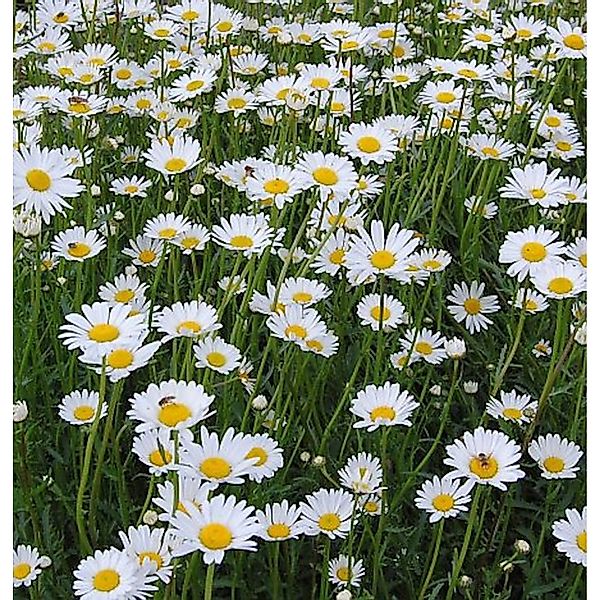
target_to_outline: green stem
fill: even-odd
[[[444,522],[443,518],[437,525],[437,532],[433,556],[431,560],[431,564],[424,582],[419,595],[418,600],[424,600],[426,591],[433,576],[439,554],[444,526]]]
[[[213,583],[215,568],[215,563],[211,563],[208,567],[206,575],[204,591],[204,600],[212,600]]]

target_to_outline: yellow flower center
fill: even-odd
[[[171,227],[168,227],[163,229],[158,232],[161,239],[172,239],[177,235],[177,231],[176,229]]]
[[[196,19],[200,16],[198,12],[191,10],[187,10],[189,11],[186,11],[181,14],[181,18],[186,21],[192,21]]]
[[[224,21],[217,24],[216,29],[221,33],[226,33],[230,31],[233,27],[233,23],[226,21]]]
[[[329,259],[331,263],[338,265],[342,264],[344,260],[345,256],[345,251],[342,249],[336,249],[330,254]]]
[[[425,341],[420,341],[415,344],[415,351],[418,353],[426,356],[432,354],[433,350],[433,348],[431,344]]]
[[[91,253],[91,248],[87,244],[76,242],[69,245],[67,250],[68,254],[76,258],[82,258],[86,256]]]
[[[145,110],[150,108],[151,104],[150,100],[144,98],[140,98],[142,99],[137,100],[136,105],[137,108],[141,110]]]
[[[379,419],[390,421],[394,420],[396,416],[396,413],[394,409],[388,406],[380,406],[371,410],[370,415],[371,420],[375,421]]]
[[[198,322],[189,320],[188,321],[184,321],[180,323],[177,327],[177,333],[184,333],[188,332],[197,333],[201,331],[201,326]]]
[[[59,12],[53,17],[53,21],[57,23],[62,24],[67,23],[69,19],[69,17],[66,13],[62,12]]]
[[[493,147],[487,146],[482,148],[482,152],[485,156],[489,156],[495,158],[496,158],[500,155],[499,151],[495,148]]]
[[[397,59],[402,58],[405,56],[406,52],[405,48],[403,46],[397,45],[393,48],[392,55]]]
[[[305,292],[299,291],[301,292],[296,292],[292,297],[295,303],[304,304],[309,302],[313,299],[313,295],[307,292]]]
[[[289,337],[294,336],[300,339],[304,339],[307,335],[307,330],[302,326],[297,324],[293,324],[286,327],[285,331],[285,335]]]
[[[565,277],[558,277],[551,280],[548,284],[548,290],[556,294],[566,294],[572,291],[573,287],[573,282],[569,279]]]
[[[192,412],[185,404],[177,403],[171,403],[160,408],[158,419],[161,423],[167,427],[174,427],[192,416]]]
[[[320,90],[328,89],[331,84],[330,80],[326,78],[322,77],[316,77],[314,78],[313,78],[310,85],[314,88]]]
[[[167,450],[163,448],[162,452],[158,449],[154,450],[150,455],[149,460],[153,465],[158,467],[162,467],[172,462],[172,454]]]
[[[371,263],[375,268],[383,270],[392,267],[396,262],[396,258],[390,251],[386,250],[379,250],[371,255],[370,260]]]
[[[232,98],[228,100],[227,105],[230,109],[239,109],[243,108],[247,105],[247,101],[245,99],[241,98]]]
[[[397,74],[392,77],[394,80],[395,81],[399,83],[403,83],[409,81],[409,76],[405,74]]]
[[[128,185],[124,187],[124,191],[129,194],[131,194],[135,193],[139,190],[138,186],[134,185]]]
[[[381,144],[378,139],[372,136],[364,136],[358,139],[357,144],[358,149],[366,153],[373,153],[378,152],[381,148]]]
[[[134,290],[128,289],[124,289],[118,291],[114,296],[115,301],[122,303],[128,303],[134,298],[135,294]]]
[[[316,352],[321,352],[324,348],[324,347],[323,343],[318,340],[309,340],[306,342],[306,346],[312,350]]]
[[[20,580],[24,579],[30,574],[32,569],[30,565],[26,563],[21,563],[13,567],[13,577]]]
[[[231,465],[224,459],[220,457],[212,457],[204,460],[200,466],[200,471],[207,477],[213,479],[224,479],[230,475],[231,471]]]
[[[492,36],[486,33],[477,33],[475,36],[475,40],[483,42],[488,43],[492,40]]]
[[[439,269],[442,265],[442,263],[434,259],[430,259],[423,262],[422,267],[427,270],[434,270]]]
[[[171,31],[165,28],[159,28],[154,31],[154,35],[157,37],[161,38],[168,37]]]
[[[178,157],[175,157],[168,160],[165,164],[165,169],[170,172],[174,173],[175,172],[181,172],[187,166],[187,162],[183,159]]]
[[[334,113],[344,112],[345,108],[345,104],[342,102],[336,101],[332,101],[330,107],[330,111]]]
[[[523,259],[529,262],[539,262],[543,260],[547,255],[547,251],[545,247],[542,243],[538,242],[528,242],[522,246],[521,251],[521,255]]]
[[[565,463],[563,459],[559,457],[550,456],[543,461],[544,468],[548,471],[552,473],[559,473],[563,471],[565,466]]]
[[[573,33],[568,35],[563,38],[563,43],[568,47],[574,50],[582,50],[585,46],[585,42],[584,38],[580,35]]]
[[[124,68],[120,68],[122,69],[118,69],[115,73],[115,77],[120,80],[126,80],[132,77],[132,72],[130,69]]]
[[[479,456],[471,459],[469,466],[472,473],[483,479],[490,479],[496,476],[499,468],[497,460],[492,457]]]
[[[319,167],[314,170],[312,174],[314,179],[320,184],[330,186],[337,184],[339,180],[337,173],[332,169],[328,167]]]
[[[38,49],[44,52],[52,52],[56,50],[56,46],[53,42],[44,41],[38,45]]]
[[[465,68],[457,71],[458,74],[470,79],[478,78],[478,74],[475,70],[471,69]]]
[[[225,525],[217,523],[212,523],[203,527],[200,533],[199,538],[203,545],[210,550],[222,550],[226,548],[230,545],[233,538],[231,530]]]
[[[144,250],[142,251],[141,251],[138,257],[141,262],[146,264],[150,263],[154,261],[156,257],[156,253],[154,251],[150,250]]]
[[[441,103],[446,104],[452,103],[456,100],[456,96],[453,92],[443,91],[439,92],[436,96],[436,100]]]
[[[583,552],[587,553],[587,533],[588,532],[584,531],[583,532],[577,535],[576,540],[577,545],[579,549]]]
[[[481,309],[481,303],[479,299],[475,298],[469,298],[464,301],[463,305],[466,312],[470,315],[475,315],[480,313]]]
[[[373,319],[377,321],[387,321],[391,315],[391,311],[386,307],[383,308],[383,311],[380,310],[380,306],[375,306],[370,310],[370,314]]]
[[[291,532],[289,526],[283,523],[275,523],[270,525],[267,529],[267,533],[271,538],[278,539],[285,538],[289,536]]]
[[[371,513],[375,512],[378,510],[378,506],[376,502],[374,501],[367,501],[364,506],[365,511]]]
[[[100,343],[113,341],[118,338],[120,333],[118,328],[111,324],[105,323],[95,325],[89,330],[88,335],[89,339]]]
[[[572,148],[572,144],[569,143],[564,141],[560,141],[556,143],[556,148],[561,151],[566,152],[570,151]]]
[[[524,28],[520,28],[522,29],[518,29],[516,33],[519,38],[522,38],[527,39],[533,36],[533,34],[531,30]]]
[[[348,51],[353,50],[359,47],[359,43],[354,40],[347,40],[342,43],[341,47],[342,51]]]
[[[587,253],[583,253],[579,258],[579,261],[582,266],[586,268],[587,268]]]
[[[48,190],[51,186],[52,180],[48,173],[40,169],[32,169],[27,172],[26,176],[26,180],[29,186],[34,190],[40,192],[44,192]]]
[[[265,182],[263,186],[264,191],[271,194],[279,194],[284,193],[288,191],[290,186],[287,181],[279,178],[276,178]]]
[[[235,248],[251,248],[254,244],[252,238],[248,236],[244,235],[237,235],[232,237],[229,244]]]
[[[181,242],[182,247],[186,249],[192,249],[196,247],[199,243],[200,242],[199,238],[193,237],[185,237]]]
[[[260,447],[254,447],[246,454],[245,459],[253,459],[251,458],[259,459],[255,462],[255,466],[261,466],[268,460],[268,456],[264,449]]]
[[[125,349],[116,349],[109,354],[107,358],[107,364],[114,369],[121,369],[129,367],[133,363],[134,357],[133,353],[129,350]]]
[[[438,511],[443,512],[447,512],[453,508],[455,503],[453,497],[447,494],[442,493],[434,498],[432,502],[433,507]]]
[[[545,191],[543,189],[539,188],[535,188],[531,190],[530,191],[530,192],[534,199],[542,199],[547,195]]]
[[[386,28],[388,29],[383,29],[378,32],[378,37],[381,39],[390,39],[394,37],[394,29],[390,28]]]
[[[336,513],[325,513],[320,516],[318,523],[320,528],[327,531],[333,531],[339,528],[341,521],[339,517]]]
[[[513,408],[508,408],[504,409],[502,413],[505,418],[513,420],[517,420],[521,418],[522,418],[523,414],[521,410],[517,408],[511,407]]]
[[[225,365],[227,361],[225,355],[220,352],[213,351],[207,354],[206,359],[211,366],[219,368]]]
[[[546,117],[545,122],[545,124],[549,127],[555,128],[560,126],[561,122],[561,121],[558,117],[550,115],[551,116]]]
[[[336,574],[337,578],[341,581],[342,581],[346,582],[350,580],[350,576],[351,576],[350,570],[346,567],[341,567],[337,569]]]
[[[163,559],[158,553],[150,551],[142,552],[138,554],[139,563],[141,566],[146,558],[152,560],[156,564],[156,568],[159,569],[163,566]]]
[[[119,586],[120,578],[118,572],[113,569],[104,569],[97,572],[93,579],[93,588],[101,592],[110,592]]]

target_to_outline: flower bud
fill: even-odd
[[[153,526],[158,520],[158,516],[155,510],[148,510],[144,513],[143,517],[143,521],[146,525]]]
[[[28,408],[26,402],[22,401],[18,401],[13,404],[13,422],[17,423],[23,421],[27,418],[28,414]]]

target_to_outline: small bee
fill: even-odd
[[[78,246],[76,242],[69,242],[68,244],[68,248],[73,249]]]
[[[177,398],[174,396],[166,396],[162,398],[161,398],[158,403],[161,408],[173,403],[173,401]]]
[[[79,104],[84,103],[86,102],[86,98],[78,96],[71,96],[68,100],[70,104]]]
[[[247,166],[244,167],[244,169],[246,177],[248,177],[252,176],[255,170],[253,167],[247,165]]]
[[[491,454],[487,455],[483,453],[479,453],[477,457],[482,467],[485,468],[489,467],[490,464],[489,461]]]

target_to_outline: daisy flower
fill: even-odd
[[[527,200],[532,207],[538,205],[543,208],[552,208],[560,205],[565,202],[564,194],[566,190],[565,182],[559,177],[561,169],[556,169],[549,173],[547,163],[542,162],[525,165],[524,169],[517,167],[512,168],[504,186],[499,188],[500,197],[506,198]]]
[[[505,491],[507,490],[506,483],[511,483],[525,476],[524,472],[519,468],[518,462],[521,457],[519,446],[505,434],[499,431],[487,430],[479,426],[473,433],[467,431],[462,438],[455,440],[453,444],[446,446],[448,457],[444,459],[443,463],[455,468],[450,474],[453,478],[465,477],[479,484],[491,485]]]
[[[215,413],[209,410],[216,396],[206,394],[203,385],[193,382],[177,381],[172,379],[162,382],[158,385],[151,383],[144,392],[136,393],[129,400],[131,407],[126,414],[130,419],[141,422],[135,427],[135,432],[142,432],[158,428],[170,430],[186,430]]]
[[[241,354],[237,347],[224,341],[223,339],[218,336],[214,338],[207,337],[199,343],[193,346],[194,355],[198,359],[194,366],[199,368],[203,368],[207,367],[222,374],[226,374],[237,368],[240,364],[241,358]]]
[[[364,166],[373,162],[381,164],[395,160],[395,153],[399,150],[395,137],[388,131],[380,125],[375,124],[353,123],[346,132],[341,133],[339,139],[339,143],[345,153],[354,158],[358,158]]]
[[[483,202],[482,199],[475,196],[472,196],[464,200],[464,205],[469,213],[478,215],[489,221],[494,218],[498,211],[498,206],[493,202]]]
[[[155,575],[164,583],[168,584],[171,578],[172,570],[172,566],[170,566],[171,554],[169,546],[170,536],[165,534],[164,530],[159,528],[151,529],[146,525],[141,525],[137,527],[129,526],[127,533],[120,531],[119,533],[124,553],[138,561],[140,565],[148,565],[150,568],[150,574]]]
[[[300,503],[302,517],[300,523],[305,529],[306,536],[315,536],[323,533],[333,540],[337,537],[345,538],[350,530],[354,503],[354,498],[349,492],[342,490],[331,490],[323,488],[306,496],[305,501]]]
[[[83,425],[92,423],[95,419],[99,401],[99,394],[95,391],[90,391],[84,389],[72,392],[63,397],[58,407],[59,415],[62,419],[72,425]],[[103,401],[99,419],[105,417],[107,413],[107,404]]]
[[[436,82],[428,81],[418,97],[421,102],[436,112],[447,112],[452,109],[459,109],[465,93],[463,86],[456,86],[452,80],[440,81]]]
[[[37,548],[27,545],[18,545],[15,551],[13,549],[13,588],[24,586],[28,588],[37,578],[42,571],[41,564],[41,558]]]
[[[158,332],[166,334],[161,340],[162,344],[178,337],[189,337],[196,338],[221,329],[222,325],[218,322],[217,311],[213,306],[203,302],[194,300],[186,303],[177,302],[171,306],[163,308],[153,319],[153,325],[157,328]]]
[[[78,349],[86,351],[93,349],[100,355],[104,356],[116,347],[125,343],[132,343],[138,340],[146,331],[146,324],[142,315],[129,316],[129,306],[120,304],[112,307],[107,302],[98,302],[91,305],[83,304],[80,311],[84,314],[72,313],[66,315],[67,324],[61,326],[59,337],[69,350]]]
[[[372,494],[380,490],[383,479],[383,472],[379,457],[373,457],[370,453],[361,452],[357,456],[353,456],[348,459],[345,466],[339,470],[338,474],[341,484],[356,493],[361,494]]]
[[[211,238],[210,232],[207,228],[200,224],[188,224],[171,242],[181,248],[183,254],[188,255],[196,251],[200,251],[204,249]]]
[[[587,507],[584,507],[580,514],[578,510],[571,508],[566,510],[566,519],[560,519],[554,522],[552,526],[552,535],[560,541],[556,545],[557,551],[567,555],[571,563],[580,564],[587,568]]]
[[[189,505],[201,510],[214,486],[208,482],[203,482],[196,477],[190,477],[183,473],[179,473],[178,480],[178,493],[176,498],[174,486],[170,480],[163,483],[158,483],[157,489],[158,495],[153,498],[153,503],[162,510],[158,517],[161,522],[170,522],[175,514],[179,512],[187,513]]]
[[[140,234],[135,239],[129,241],[129,248],[123,249],[122,253],[127,256],[133,258],[133,264],[138,266],[147,267],[154,267],[158,266],[163,252],[166,248],[163,250],[163,244],[162,240],[156,239],[152,239]]]
[[[257,521],[260,528],[256,534],[264,540],[272,542],[277,542],[289,539],[297,539],[300,535],[304,533],[304,527],[300,524],[301,514],[301,509],[296,505],[291,505],[285,499],[280,503],[266,504],[264,510],[257,510],[256,515]]]
[[[344,200],[356,186],[358,176],[351,161],[347,158],[331,153],[313,152],[302,155],[296,164],[296,168],[305,175],[307,187],[312,186],[317,186],[323,199],[327,199],[331,196]]]
[[[587,36],[582,30],[581,26],[577,26],[559,17],[557,18],[557,27],[547,27],[547,37],[559,47],[559,52],[562,57],[574,59],[587,57]]]
[[[446,339],[439,333],[435,333],[427,329],[423,329],[419,331],[412,329],[406,332],[405,337],[401,340],[401,344],[404,349],[411,354],[411,361],[422,359],[431,364],[439,364],[445,359],[446,355],[444,348]]]
[[[166,176],[172,176],[190,170],[198,164],[200,153],[200,143],[195,139],[181,135],[175,138],[172,145],[166,140],[160,140],[156,139],[152,141],[150,149],[143,153],[143,157],[147,159],[147,166],[161,173]]]
[[[571,262],[557,262],[542,267],[533,274],[532,278],[532,282],[536,289],[549,298],[560,299],[575,297],[586,290],[586,271],[580,264]]]
[[[147,197],[146,190],[152,186],[152,182],[144,178],[135,175],[131,177],[123,177],[112,180],[110,188],[110,191],[117,195],[122,195],[130,197],[139,197],[143,198]]]
[[[327,329],[318,312],[311,308],[305,308],[296,304],[290,306],[286,306],[282,312],[271,313],[266,324],[274,337],[288,341],[292,341],[297,343],[301,343],[305,340],[312,339],[327,333]]]
[[[354,423],[353,428],[366,428],[370,432],[375,430],[382,426],[404,425],[408,426],[412,425],[411,418],[414,409],[418,407],[418,403],[414,401],[414,397],[406,391],[401,391],[400,384],[386,382],[380,386],[370,384],[364,390],[360,390],[355,398],[351,401],[350,412],[360,418]]]
[[[546,479],[552,479],[575,478],[579,468],[577,464],[583,455],[583,453],[578,445],[573,442],[561,437],[557,434],[549,434],[545,436],[540,436],[531,442],[528,448],[528,452],[532,459],[536,461],[542,472],[542,477]]]
[[[73,586],[75,596],[80,597],[84,600],[97,600],[104,597],[117,598],[143,598],[158,589],[150,583],[156,578],[149,575],[149,567],[142,566],[125,552],[112,548],[104,551],[96,550],[93,556],[89,556],[81,561],[74,572],[75,580]]]
[[[228,428],[220,440],[217,433],[210,433],[203,425],[200,432],[200,444],[185,441],[182,447],[180,464],[183,472],[188,473],[212,483],[214,487],[223,484],[234,484],[238,485],[244,482],[243,476],[247,475],[255,465],[256,461],[255,457],[246,458],[251,448],[251,442],[245,434],[241,433],[236,434],[233,428]]]
[[[228,219],[221,217],[220,225],[214,225],[212,229],[212,235],[215,242],[219,245],[233,251],[241,252],[248,258],[253,254],[261,254],[272,243],[275,233],[264,214],[260,213],[256,215],[238,214],[231,214]]]
[[[313,305],[327,298],[331,295],[331,290],[324,284],[316,280],[313,280],[302,277],[296,278],[288,278],[284,280],[280,290],[280,301],[286,306],[295,304],[308,307]]]
[[[346,256],[350,246],[350,237],[344,230],[338,229],[329,237],[316,256],[312,264],[316,274],[325,273],[333,276],[337,275],[342,267],[345,266]]]
[[[516,296],[514,300],[509,301],[512,305],[520,309],[524,309],[529,314],[533,314],[545,311],[549,305],[545,296],[534,290],[524,288],[520,288],[517,292]]]
[[[161,214],[148,220],[144,226],[143,235],[151,239],[171,240],[184,233],[189,225],[189,218],[173,213]]]
[[[264,207],[274,203],[279,210],[287,203],[293,202],[294,197],[301,193],[305,189],[306,183],[301,173],[292,168],[285,165],[268,164],[258,168],[252,172],[252,176],[248,179],[245,191],[248,198],[252,201],[260,202]]]
[[[511,27],[514,32],[516,42],[526,42],[534,39],[542,35],[546,29],[545,23],[541,20],[537,19],[533,16],[528,16],[522,13],[511,16],[509,22]]]
[[[502,419],[510,422],[525,423],[529,423],[537,411],[538,403],[531,401],[531,396],[527,394],[519,395],[514,389],[510,392],[500,391],[500,400],[493,398],[489,400],[486,406],[486,413],[497,419]]]
[[[574,242],[568,245],[565,252],[566,256],[574,261],[578,264],[585,269],[587,269],[587,238],[583,237],[578,237]]]
[[[259,526],[254,515],[254,506],[248,506],[245,500],[239,501],[233,496],[218,495],[205,502],[201,511],[191,505],[187,513],[177,512],[172,520],[173,532],[186,543],[185,548],[188,553],[197,550],[202,551],[204,564],[220,564],[223,560],[227,550],[239,550],[256,551],[256,542],[252,538],[258,534]]]
[[[147,285],[141,282],[137,275],[121,274],[114,278],[113,282],[108,282],[100,287],[99,292],[100,299],[112,305],[121,304],[128,304],[137,299],[144,298]]]
[[[507,270],[508,275],[516,278],[520,282],[533,273],[542,266],[561,261],[560,256],[565,250],[563,242],[557,241],[560,233],[548,230],[542,225],[536,228],[532,225],[520,232],[509,232],[500,248],[499,259],[500,263],[510,264]]]
[[[248,474],[249,478],[253,481],[260,483],[263,479],[273,477],[276,471],[280,469],[283,465],[283,449],[279,447],[278,443],[266,434],[247,435],[245,439],[251,448],[245,455],[245,459],[252,459],[254,463]]]
[[[500,160],[505,161],[512,157],[516,151],[514,144],[505,140],[494,134],[487,134],[477,133],[471,135],[465,143],[468,149],[473,155],[482,160]]]
[[[144,432],[134,437],[132,447],[133,453],[137,455],[141,462],[148,466],[150,474],[158,476],[162,475],[175,468],[174,462],[175,450],[175,446],[174,441],[170,439],[170,431],[166,429],[153,429]]]
[[[359,283],[374,275],[385,275],[393,279],[402,280],[407,278],[406,271],[408,264],[408,258],[419,244],[419,239],[414,237],[414,231],[401,229],[400,224],[395,223],[386,235],[382,221],[373,220],[370,226],[370,232],[361,227],[356,234],[352,236],[349,249],[345,257],[345,261],[348,271],[348,278],[354,278]]]
[[[374,331],[378,331],[382,325],[384,331],[390,331],[407,322],[407,317],[406,310],[403,304],[394,297],[388,294],[384,294],[383,299],[383,308],[381,301],[381,296],[377,294],[369,294],[361,299],[357,307],[357,313],[361,320],[361,325],[370,326]]]
[[[471,498],[470,493],[474,484],[472,480],[468,480],[462,484],[461,479],[453,479],[447,475],[441,478],[441,480],[436,474],[433,479],[425,481],[417,492],[415,503],[418,508],[425,511],[430,514],[429,519],[429,523],[435,523],[443,519],[456,517],[462,512],[468,511]]]
[[[64,215],[64,209],[72,206],[64,199],[77,197],[83,189],[80,180],[72,177],[75,167],[66,161],[60,150],[34,147],[24,148],[13,154],[13,206],[24,205],[25,210],[41,215],[46,225],[57,212]]]
[[[106,242],[96,230],[91,230],[87,231],[81,226],[77,226],[72,228],[58,233],[51,243],[51,247],[57,256],[61,256],[67,260],[71,261],[82,262],[99,254],[106,246]]]
[[[532,349],[533,355],[537,358],[547,357],[551,356],[552,352],[552,347],[550,344],[549,340],[541,339],[536,343]]]
[[[497,312],[500,308],[496,295],[483,296],[485,285],[474,281],[469,286],[464,282],[454,285],[452,293],[446,299],[451,303],[448,307],[449,311],[458,323],[465,321],[465,326],[470,333],[478,332],[482,330],[486,330],[492,321],[484,315]]]
[[[345,586],[360,587],[360,582],[365,572],[362,559],[357,560],[353,559],[351,565],[349,559],[346,555],[341,555],[336,558],[329,561],[328,568],[329,581],[337,586]]]

